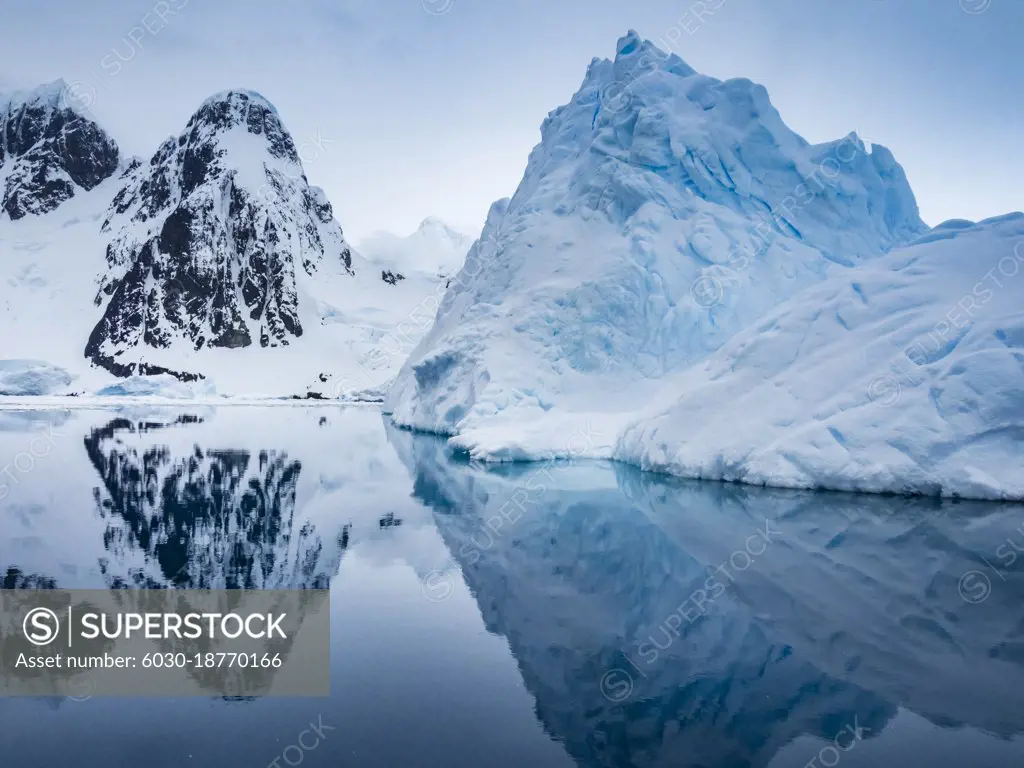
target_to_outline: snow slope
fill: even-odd
[[[868,148],[853,134],[836,143],[811,146],[784,125],[761,87],[742,79],[722,82],[705,77],[631,33],[619,41],[615,62],[595,60],[573,101],[549,115],[516,196],[493,206],[483,233],[445,297],[435,326],[407,361],[385,403],[396,424],[447,434],[452,448],[489,461],[571,456],[612,457],[680,475],[788,486],[1024,499],[1024,475],[1015,464],[1024,425],[1019,286],[1008,276],[1024,255],[1019,214],[980,223],[949,222],[931,231],[922,223],[903,171],[883,146]]]
[[[109,198],[117,191],[118,181],[116,174],[90,192],[76,195],[45,215],[28,215],[16,221],[0,220],[0,326],[5,334],[1,356],[8,373],[4,378],[16,377],[23,386],[5,389],[5,394],[34,395],[89,391],[115,381],[106,371],[90,369],[83,353],[90,330],[100,318],[100,312],[93,302],[96,293],[98,276],[104,271],[104,244],[99,232]],[[32,381],[31,371],[39,369],[39,362],[64,373],[57,380],[65,380],[62,386],[51,387],[25,386]]]
[[[781,486],[916,493],[1002,499],[1024,499],[1024,471],[1020,455],[1024,432],[1024,213],[977,223],[947,221],[914,244],[802,292],[735,337],[703,363],[677,376],[665,388],[671,404],[658,406],[624,431],[613,455],[645,468],[688,476]]]
[[[472,238],[457,231],[436,217],[429,217],[423,220],[415,232],[405,237],[401,237],[389,232],[377,232],[359,242],[359,251],[369,260],[387,270],[407,276],[414,272],[446,278],[456,273],[464,263],[466,255],[472,243]]]

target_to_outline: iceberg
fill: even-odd
[[[1019,213],[964,227],[941,225],[918,242],[805,290],[736,336],[703,363],[682,373],[666,388],[671,404],[659,405],[627,427],[619,438],[613,456],[644,468],[688,476],[775,486],[1020,500],[1024,497],[1024,473],[1019,456],[1024,436],[1024,215]]]
[[[1020,227],[1018,215],[982,222],[949,222],[931,230],[922,222],[906,175],[889,150],[851,134],[837,141],[811,145],[785,125],[762,87],[744,79],[716,81],[632,33],[619,40],[614,61],[595,59],[573,100],[549,114],[515,196],[493,205],[482,233],[442,300],[435,325],[409,356],[389,392],[384,408],[400,426],[448,435],[450,447],[483,460],[521,460],[565,456],[610,457],[677,474],[782,486],[1014,498],[1024,493],[1024,481],[1013,478],[1011,458],[1021,406],[1014,297],[1021,293],[1010,277],[992,298],[965,308],[956,303],[998,265],[1020,264],[1013,247]],[[890,362],[927,336],[953,306],[973,315],[902,369],[915,378],[902,381]],[[901,389],[898,401],[882,408],[895,379]],[[774,397],[792,392],[783,414]],[[914,422],[930,407],[928,423]]]
[[[43,361],[35,360],[14,359],[12,360],[0,360],[0,396],[35,396],[50,395],[67,387],[74,378],[67,370]]]

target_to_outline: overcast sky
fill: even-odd
[[[95,0],[0,0],[0,87],[27,87],[62,77],[93,101],[93,113],[128,153],[150,156],[164,137],[181,131],[188,117],[209,94],[235,86],[258,90],[275,103],[305,158],[308,178],[326,189],[343,227],[355,241],[376,229],[408,233],[427,215],[437,215],[476,236],[491,201],[514,193],[545,114],[571,98],[593,56],[612,57],[616,39],[631,28],[671,49],[699,71],[721,78],[743,76],[765,85],[785,121],[812,143],[837,138],[851,131],[890,147],[907,171],[925,220],[932,225],[952,216],[975,219],[1024,208],[1024,2],[1020,0],[538,0]]]

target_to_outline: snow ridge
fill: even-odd
[[[1024,314],[1021,310],[1024,273],[1024,214],[1018,213],[973,224],[944,224],[910,246],[809,288],[737,335],[703,363],[680,374],[665,386],[665,395],[622,432],[612,455],[646,469],[702,478],[786,487],[889,492],[1007,500],[1024,498],[1024,477],[1018,456],[1024,435]],[[728,428],[722,423],[723,413],[740,417],[742,428]]]

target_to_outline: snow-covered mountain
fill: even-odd
[[[848,308],[837,316],[860,312],[876,333],[893,332],[914,304],[906,295],[874,303],[849,285],[878,268],[878,293],[904,291],[908,275],[927,270],[933,252],[904,171],[884,146],[867,146],[855,135],[812,146],[785,125],[762,87],[744,79],[721,81],[702,75],[632,32],[618,41],[615,60],[593,60],[580,90],[546,119],[516,195],[494,204],[482,234],[443,300],[435,326],[408,359],[388,397],[387,408],[397,423],[450,435],[454,446],[482,458],[512,459],[574,454],[573,435],[589,433],[588,455],[615,456],[666,470],[762,482],[832,487],[843,472],[821,472],[824,461],[806,461],[793,472],[718,470],[784,432],[819,458],[820,440],[778,416],[773,432],[749,430],[734,400],[720,398],[732,376],[736,391],[748,393],[765,371],[720,363],[699,396],[687,391],[694,379],[678,378],[731,340],[781,332],[761,320],[789,301],[787,333],[772,345],[772,386],[800,388],[792,403],[804,421],[827,431],[827,413],[813,385],[828,371],[829,353],[820,354],[813,371],[802,356],[827,315],[813,286],[829,280],[845,281]],[[970,412],[952,432],[917,435],[913,463],[955,453],[957,441],[1016,425],[997,401],[1023,412],[1018,367],[986,391],[951,407]],[[1007,475],[985,479],[981,469],[965,469],[972,482],[952,482],[938,467],[924,479],[907,480],[908,463],[878,459],[890,472],[871,470],[863,489],[1004,494]],[[679,395],[737,454],[720,455],[714,441],[695,441],[684,417],[620,444],[619,435],[651,405],[663,407]],[[1012,240],[1014,224],[981,225],[990,235],[952,240],[933,272],[939,276],[950,262],[977,266],[981,278]],[[860,354],[859,376],[884,374],[900,337],[872,346],[869,330],[845,338]],[[916,334],[924,333],[924,317],[937,323],[955,300],[956,275],[941,289],[938,282],[918,293]],[[916,241],[921,245],[892,260],[922,261],[902,275],[872,265],[886,254]],[[873,440],[897,439],[891,411],[879,417]],[[989,306],[992,329],[1001,327],[1013,301]],[[759,404],[755,420],[777,418]],[[839,376],[834,383],[853,387],[858,378]],[[655,457],[686,454],[678,463]],[[967,293],[977,279],[959,285]]]
[[[314,279],[321,269],[332,275],[351,271],[351,253],[323,191],[308,185],[294,144],[273,106],[257,93],[234,91],[214,95],[192,116],[181,135],[165,141],[149,162],[130,169],[101,229],[115,233],[107,249],[108,273],[102,277],[98,302],[105,302],[104,315],[91,334],[85,354],[95,363],[119,375],[166,372],[166,367],[150,363],[158,351],[182,346],[188,349],[284,346],[304,334],[297,284],[301,276]]]
[[[118,145],[72,100],[67,98],[67,86],[61,79],[33,90],[0,95],[0,219],[17,220],[27,215],[47,213],[81,192],[93,189],[117,170],[119,159]]]
[[[459,232],[436,217],[428,217],[422,221],[416,231],[406,237],[402,237],[389,232],[377,232],[359,242],[359,250],[368,260],[381,265],[384,270],[403,275],[413,272],[425,273],[432,276],[449,277],[461,268],[472,243],[472,238]]]
[[[414,272],[401,281],[391,280],[350,248],[324,191],[308,183],[294,142],[275,107],[258,93],[237,89],[216,94],[202,104],[179,135],[167,139],[149,160],[131,159],[119,165],[116,145],[82,111],[66,105],[57,83],[11,100],[4,117],[7,181],[18,216],[0,221],[0,312],[10,339],[0,364],[2,394],[116,393],[148,394],[166,392],[264,396],[377,396],[432,319],[443,284],[438,276]],[[14,177],[53,176],[58,163],[76,183],[66,187],[14,185]],[[42,136],[27,155],[23,148],[35,134]],[[28,157],[41,169],[29,174]]]

